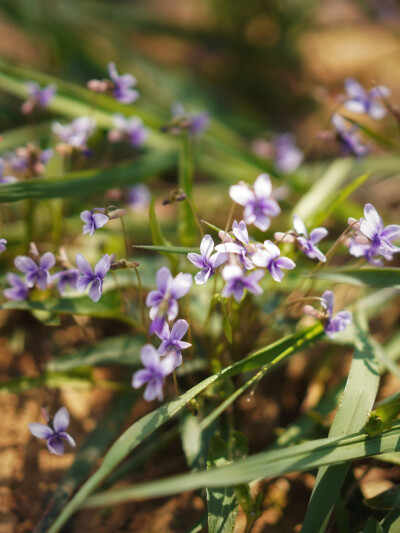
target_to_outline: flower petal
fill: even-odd
[[[132,379],[132,387],[136,389],[141,387],[146,383],[152,380],[153,378],[153,372],[147,369],[140,369],[133,374]]]
[[[158,290],[164,294],[165,294],[170,287],[172,280],[172,276],[170,270],[166,267],[162,267],[157,271],[156,278],[156,283]]]
[[[210,256],[214,248],[214,242],[212,238],[209,234],[206,234],[203,238],[200,245],[200,252],[203,257],[208,259]]]
[[[257,177],[257,178],[254,183],[254,191],[257,198],[264,198],[269,197],[271,196],[272,188],[271,182],[270,178],[268,174],[262,174]]]
[[[231,186],[229,189],[229,195],[232,200],[240,205],[244,206],[249,202],[254,201],[254,194],[250,187],[247,183],[241,182],[239,184]]]
[[[82,254],[78,253],[75,260],[78,268],[80,272],[86,276],[92,277],[93,276],[93,272],[89,264]]]
[[[96,302],[100,300],[102,293],[102,281],[98,278],[94,278],[91,283],[88,294],[90,298],[91,298],[93,302]]]
[[[54,435],[54,436],[49,438],[47,441],[47,446],[50,453],[60,456],[64,454],[64,450],[65,450],[64,444],[62,440],[58,435]]]
[[[50,437],[54,434],[54,432],[48,425],[40,423],[30,423],[29,425],[29,429],[32,435],[38,438],[44,439],[48,439]]]
[[[327,229],[322,227],[318,227],[318,228],[313,229],[310,234],[310,238],[309,240],[314,244],[318,243],[320,241],[328,235],[328,231]]]
[[[38,266],[30,257],[26,256],[17,256],[14,260],[14,264],[17,269],[24,273],[33,272],[37,270]]]
[[[69,425],[70,421],[70,416],[68,411],[65,407],[61,407],[56,413],[53,420],[53,425],[55,432],[59,433],[65,431]]]
[[[307,237],[308,235],[306,227],[304,223],[300,217],[296,214],[293,217],[293,228],[298,234],[303,235]]]
[[[183,319],[179,319],[181,320],[176,321],[172,328],[170,336],[171,340],[181,340],[187,332],[189,325],[187,321]]]
[[[184,296],[188,293],[192,285],[193,279],[191,274],[186,274],[180,273],[173,279],[171,284],[170,291],[171,296],[175,299],[179,299]]]
[[[160,357],[154,346],[150,344],[147,344],[142,347],[140,354],[141,360],[144,366],[149,369],[153,369],[159,367]]]
[[[106,253],[102,258],[96,265],[94,269],[94,274],[99,277],[103,279],[106,275],[110,268],[111,260],[110,261],[110,256]]]
[[[51,252],[47,252],[40,258],[39,263],[40,268],[47,270],[51,268],[55,265],[56,262],[54,254]]]

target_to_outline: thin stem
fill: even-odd
[[[143,325],[146,331],[147,331],[147,324],[145,312],[144,301],[144,297],[142,284],[140,274],[137,268],[135,266],[134,268],[137,278],[138,283],[139,299],[140,310],[141,320]]]
[[[192,200],[188,197],[190,196],[186,196],[186,200],[188,203],[190,207],[192,212],[197,226],[199,230],[200,234],[202,238],[204,237],[205,233],[201,224],[200,218],[199,217],[195,209]]]

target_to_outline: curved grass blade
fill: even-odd
[[[154,245],[134,245],[134,248],[138,248],[157,252],[172,253],[177,254],[186,255],[193,252],[198,253],[199,251],[199,247],[186,247],[176,246]]]
[[[379,363],[375,353],[375,347],[371,342],[365,330],[356,323],[355,351],[346,386],[337,412],[329,433],[329,437],[339,437],[359,431],[364,427],[375,400],[380,380],[379,369]],[[319,470],[301,531],[305,533],[319,533],[325,531],[330,515],[349,468],[349,462],[334,467],[324,468]]]
[[[268,364],[272,366],[319,339],[324,334],[321,324],[317,324],[312,327],[278,341],[232,365],[224,369],[219,373],[210,376],[176,399],[150,413],[132,425],[114,444],[106,455],[101,466],[80,489],[65,507],[47,533],[56,533],[93,491],[113,470],[126,456],[159,427],[174,417],[194,398],[212,384],[231,376]]]
[[[400,268],[392,267],[379,267],[373,268],[368,267],[361,269],[356,269],[346,268],[338,270],[334,272],[330,271],[316,273],[315,277],[320,279],[360,286],[368,286],[377,288],[396,287],[400,287]]]
[[[400,422],[381,435],[371,438],[362,433],[351,434],[344,437],[326,438],[287,447],[288,448],[259,453],[228,465],[208,471],[192,472],[116,490],[90,497],[82,506],[84,508],[101,507],[125,502],[150,498],[162,497],[204,487],[235,486],[239,484],[283,475],[287,473],[305,471],[329,465],[336,465],[377,454],[398,451],[400,450]]]

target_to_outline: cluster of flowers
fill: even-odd
[[[381,101],[390,96],[391,92],[386,86],[376,86],[367,92],[354,78],[349,78],[345,80],[345,89],[347,94],[344,98],[343,104],[346,109],[354,113],[361,114],[366,114],[376,120],[382,120],[386,115],[386,109]],[[369,148],[364,142],[360,135],[360,128],[355,124],[349,121],[344,117],[338,113],[334,113],[331,118],[332,124],[336,131],[337,137],[340,143],[343,155],[353,154],[359,157],[363,157],[369,152]]]

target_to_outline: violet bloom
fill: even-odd
[[[303,159],[303,153],[296,145],[294,135],[287,133],[276,137],[274,141],[275,154],[274,161],[276,168],[283,173],[290,173],[295,171],[300,165]]]
[[[158,353],[161,355],[172,353],[174,357],[174,368],[178,367],[182,362],[182,355],[181,350],[189,348],[191,344],[182,340],[188,329],[188,321],[181,319],[177,320],[170,331],[168,324],[165,321],[161,332],[156,332],[157,336],[162,340],[162,342],[158,349]]]
[[[149,402],[157,398],[161,402],[163,399],[163,383],[166,376],[172,373],[175,367],[175,357],[170,355],[162,357],[151,344],[146,344],[141,350],[141,360],[145,368],[134,373],[132,379],[132,386],[136,389],[147,383],[147,384],[144,394],[144,399]]]
[[[63,270],[57,273],[52,276],[52,281],[57,283],[57,287],[60,294],[63,295],[65,294],[66,286],[69,285],[76,290],[77,283],[79,276],[79,271],[76,269],[66,269],[68,270]]]
[[[94,234],[95,230],[101,228],[108,222],[109,218],[107,215],[98,211],[104,211],[104,208],[95,208],[90,211],[88,210],[83,211],[80,215],[81,220],[85,223],[83,227],[83,234],[89,233],[90,237]]]
[[[20,301],[28,299],[30,286],[25,280],[21,278],[17,275],[13,273],[7,273],[7,280],[11,287],[4,290],[3,292],[4,296],[10,300],[16,301]]]
[[[150,317],[153,321],[150,327],[150,333],[161,333],[165,319],[174,320],[178,314],[178,305],[177,301],[188,293],[192,284],[192,275],[180,273],[173,279],[170,270],[166,267],[161,267],[156,274],[156,280],[157,290],[150,291],[146,300],[146,304],[150,309]]]
[[[200,254],[194,253],[189,253],[187,257],[191,263],[202,270],[195,275],[195,283],[201,285],[207,283],[209,277],[213,275],[218,267],[226,261],[228,257],[227,254],[218,252],[211,256],[212,252],[214,249],[214,241],[210,235],[206,234],[203,238],[200,245]]]
[[[29,287],[33,287],[35,284],[40,290],[45,290],[51,282],[51,276],[49,270],[54,266],[56,261],[53,253],[47,252],[39,259],[38,263],[28,256],[17,256],[14,261],[14,263],[17,269],[26,274],[25,278]]]
[[[103,282],[106,275],[110,268],[111,261],[109,255],[105,254],[102,258],[96,265],[93,271],[86,259],[80,254],[76,254],[76,264],[79,270],[82,275],[78,279],[76,287],[79,292],[84,292],[90,284],[89,297],[95,302],[99,301],[102,294]]]
[[[368,92],[355,80],[351,78],[347,78],[345,81],[345,88],[349,98],[345,101],[344,106],[350,111],[357,113],[365,113],[369,115],[374,119],[379,120],[385,117],[387,112],[385,106],[381,103],[380,99],[390,97],[391,92],[386,86],[378,86],[373,88]]]
[[[0,184],[13,183],[17,181],[17,178],[13,176],[4,176],[4,161],[1,157],[0,160]]]
[[[247,224],[253,224],[262,231],[266,231],[269,227],[271,222],[270,218],[277,216],[280,212],[280,208],[277,202],[271,197],[272,189],[270,178],[268,174],[260,174],[257,178],[252,189],[246,182],[241,182],[237,185],[231,186],[229,190],[230,197],[237,203],[245,207],[244,212],[244,219]]]
[[[65,125],[56,122],[52,124],[52,130],[61,141],[76,149],[83,151],[87,150],[87,142],[95,127],[95,120],[87,116],[83,116],[77,118],[70,123]]]
[[[67,441],[70,446],[75,447],[76,445],[75,441],[70,434],[66,432],[70,422],[70,416],[68,411],[65,407],[61,407],[56,413],[53,420],[48,425],[40,423],[33,423],[29,424],[29,428],[32,435],[38,438],[47,440],[47,446],[50,453],[60,456],[64,454],[64,444],[63,440]]]
[[[28,82],[26,85],[28,93],[28,100],[24,102],[21,108],[23,113],[28,114],[32,112],[35,106],[42,108],[46,108],[54,97],[57,89],[54,85],[49,85],[41,88],[38,83],[34,82]]]
[[[400,225],[389,225],[384,227],[382,219],[373,205],[368,203],[364,208],[364,218],[360,218],[360,232],[369,239],[374,250],[385,257],[385,254],[391,254],[400,252],[400,248],[394,245],[392,241],[400,238]]]
[[[108,70],[110,78],[114,85],[112,91],[112,93],[116,100],[123,104],[130,104],[137,100],[139,96],[138,90],[132,89],[136,84],[137,80],[133,75],[129,74],[119,75],[116,68],[115,63],[111,62],[108,65]]]
[[[258,295],[263,292],[262,288],[257,284],[265,274],[262,270],[256,270],[246,275],[245,274],[240,266],[236,265],[227,265],[222,272],[222,276],[226,283],[222,292],[222,296],[226,297],[233,296],[237,302],[240,302],[243,297],[245,289],[254,294]]]
[[[313,229],[309,236],[306,228],[304,223],[298,215],[293,215],[293,227],[297,235],[296,239],[301,249],[305,255],[312,259],[317,259],[322,262],[326,261],[325,255],[320,251],[316,245],[317,243],[327,236],[328,232],[327,228],[320,227]]]
[[[271,240],[266,240],[264,243],[263,248],[259,249],[253,256],[253,261],[255,265],[263,268],[267,268],[274,280],[280,283],[284,276],[284,272],[282,270],[294,269],[296,265],[290,258],[284,257],[280,257],[280,250]]]
[[[141,119],[135,116],[127,118],[120,114],[115,114],[113,117],[113,122],[116,129],[110,131],[108,137],[111,142],[117,142],[125,138],[134,148],[142,147],[148,136],[148,132],[145,128]]]
[[[304,313],[314,317],[322,321],[325,333],[330,337],[333,337],[335,333],[345,330],[352,321],[352,313],[348,311],[342,311],[333,316],[334,296],[332,291],[327,290],[322,295],[322,300],[321,305],[323,310],[322,313],[318,311],[309,305],[303,306]]]
[[[0,253],[4,252],[6,249],[7,240],[2,238],[1,240],[0,238]]]
[[[190,113],[186,112],[182,104],[176,102],[172,107],[172,111],[173,119],[171,125],[166,127],[171,133],[176,134],[180,133],[182,130],[186,130],[191,136],[199,136],[208,127],[210,120],[209,114],[206,112]]]
[[[144,184],[139,184],[129,189],[129,198],[128,203],[131,208],[137,210],[143,209],[147,209],[150,203],[151,198],[151,194],[150,190],[148,186]]]
[[[215,247],[218,252],[231,254],[236,254],[243,265],[248,271],[254,268],[254,265],[250,257],[257,251],[256,246],[249,242],[249,237],[246,224],[243,220],[238,223],[235,219],[232,225],[232,232],[234,236],[234,239],[228,234],[224,232],[220,232],[220,236],[223,242]]]
[[[336,113],[332,115],[331,121],[336,131],[339,140],[341,144],[342,152],[345,156],[352,154],[356,155],[358,157],[362,157],[368,154],[369,148],[367,145],[363,144],[359,134],[359,129],[356,125],[350,124],[340,115]]]

